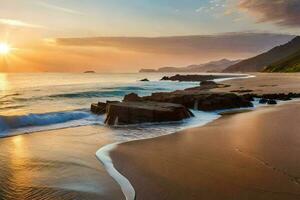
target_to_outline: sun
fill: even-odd
[[[10,53],[11,49],[10,45],[6,43],[1,43],[0,41],[0,55],[6,55]]]

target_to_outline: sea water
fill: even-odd
[[[125,95],[134,92],[141,96],[149,95],[154,92],[168,92],[198,86],[200,82],[183,82],[159,81],[164,74],[154,73],[144,74],[140,73],[120,74],[96,74],[48,73],[35,73],[27,74],[21,73],[19,74],[0,74],[0,137],[4,137],[26,133],[63,128],[96,124],[100,126],[104,126],[104,116],[93,115],[89,110],[91,103],[100,101],[113,100],[122,100]],[[160,124],[146,124],[138,126],[132,126],[117,128],[114,129],[116,133],[116,140],[119,141],[144,138],[157,136],[177,130],[181,127],[204,123],[218,117],[213,113],[207,113],[194,110],[196,117],[191,119],[180,122]],[[148,78],[150,82],[140,82],[144,78]]]

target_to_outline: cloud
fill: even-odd
[[[137,52],[160,54],[183,55],[195,55],[199,56],[224,54],[229,53],[237,55],[244,53],[257,53],[271,48],[275,46],[287,42],[294,37],[290,35],[286,35],[262,33],[230,33],[215,35],[184,36],[166,37],[107,37],[76,38],[60,38],[56,39],[56,44],[66,46],[89,47],[105,47]]]
[[[28,23],[18,20],[12,19],[0,18],[0,24],[11,26],[20,27],[36,28],[45,28],[45,27],[38,25]]]
[[[290,27],[300,27],[300,0],[240,0],[238,5],[240,9],[245,11],[252,15],[256,18],[258,23],[265,22],[271,22],[281,26]]]
[[[82,15],[83,13],[79,11],[63,7],[51,4],[50,4],[43,2],[36,2],[36,4],[37,4],[44,7],[54,10],[70,14]]]

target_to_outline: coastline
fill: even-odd
[[[88,133],[91,133],[90,128],[95,126],[80,126],[82,127],[56,129],[49,131],[41,131],[41,134],[25,134],[8,138],[2,138],[1,143],[8,147],[8,143],[13,143],[16,147],[18,141],[15,145],[15,140],[19,140],[21,138],[29,144],[40,138],[39,140],[43,143],[48,139],[57,140],[65,135],[69,135],[66,140],[67,141],[77,140],[76,139],[79,135],[87,140],[78,141],[74,144],[78,142],[82,143],[82,154],[79,149],[75,149],[75,152],[70,151],[75,145],[67,142],[69,148],[67,150],[64,146],[65,144],[58,140],[56,145],[61,143],[61,147],[57,149],[52,149],[44,155],[45,151],[44,148],[49,144],[38,145],[34,148],[25,151],[31,153],[38,157],[42,157],[45,161],[38,164],[36,168],[43,167],[43,163],[53,162],[48,160],[46,156],[52,152],[58,156],[58,160],[63,160],[63,162],[68,163],[70,170],[74,168],[74,172],[82,172],[77,170],[77,162],[81,163],[81,161],[93,162],[93,168],[100,168],[102,172],[94,177],[90,176],[91,180],[97,179],[99,182],[95,184],[91,183],[84,183],[87,177],[77,177],[77,175],[73,175],[70,177],[66,177],[57,182],[57,185],[56,189],[51,188],[55,186],[54,181],[48,189],[53,189],[55,194],[56,190],[60,192],[65,192],[62,190],[66,189],[65,193],[74,193],[74,195],[88,195],[91,199],[95,198],[96,199],[101,196],[107,199],[118,197],[117,199],[125,196],[129,200],[135,198],[135,191],[133,185],[132,187],[130,177],[121,175],[122,171],[119,171],[118,167],[114,167],[115,160],[112,160],[110,156],[110,151],[117,151],[120,146],[123,146],[123,143],[119,145],[114,142],[121,140],[117,139],[115,140],[112,138],[117,135],[111,134],[113,130],[104,126],[96,127],[98,135],[94,135],[91,139]],[[203,126],[205,127],[214,122],[210,122],[216,119],[215,116],[208,116],[204,115],[200,120],[191,120],[192,123],[184,124],[179,124],[179,126],[167,131],[160,135],[157,131],[154,135],[149,129],[143,129],[145,134],[141,137],[144,139],[139,140],[140,137],[135,138],[134,133],[129,128],[126,134],[134,135],[131,139],[138,143],[144,140],[148,142],[147,138],[156,137],[157,140],[160,140],[161,136],[181,132],[188,132],[196,127],[198,128]],[[249,79],[248,77],[242,78],[233,78],[238,80],[232,80],[232,78],[228,78],[224,80],[215,80],[216,82],[222,81],[222,83],[230,83],[231,86],[221,90],[230,90],[240,84],[241,82],[248,87],[248,82],[257,82],[257,80],[253,81],[256,76],[251,75]],[[293,81],[291,86],[289,82],[283,87],[283,92],[287,92],[291,90],[299,93],[300,88]],[[4,150],[1,156],[4,156],[4,160],[9,169],[14,166],[8,165],[11,158],[11,155],[6,156]],[[262,88],[272,87],[272,92],[276,92],[280,91],[277,86],[267,86]],[[47,180],[52,181],[51,173],[56,171],[50,169]],[[97,158],[101,161],[104,166],[101,165],[94,155],[95,151],[101,147],[101,149],[97,151]],[[38,181],[37,185],[41,185],[40,178],[33,178],[34,182]],[[24,165],[25,168],[35,162],[29,159],[27,165]],[[89,144],[93,143],[91,151],[85,144]],[[53,168],[59,169],[60,165],[54,164]],[[39,171],[34,169],[34,175],[39,175]],[[266,84],[269,85],[268,81],[272,81],[272,78],[267,81],[262,81]],[[90,189],[84,184],[87,184],[93,191],[89,193]],[[57,160],[52,154],[50,157],[54,160]],[[71,179],[75,179],[74,183],[69,183]],[[63,155],[58,154],[58,151],[64,152]],[[106,137],[106,138],[101,142],[101,137]],[[104,176],[103,181],[98,178],[103,176]],[[118,192],[108,192],[110,189]],[[103,191],[102,188],[107,188],[107,191]],[[121,141],[129,141],[123,138]],[[99,166],[94,167],[94,164],[98,164]],[[220,113],[212,112],[216,115]],[[79,157],[73,162],[75,157]],[[168,145],[172,148],[173,144]],[[6,177],[3,178],[7,183]],[[103,185],[106,182],[110,184]],[[284,82],[288,81],[284,78]],[[84,159],[80,158],[84,155]],[[79,181],[81,178],[83,182]],[[42,190],[37,192],[44,192]],[[110,174],[114,179],[109,176]],[[236,110],[232,111],[236,113]],[[155,131],[155,128],[151,131]],[[109,135],[113,137],[107,137]],[[1,185],[5,187],[5,184]],[[121,191],[119,187],[119,186],[121,186]],[[89,191],[86,194],[85,191]],[[186,129],[183,131],[179,130]],[[73,186],[75,190],[73,191]],[[115,183],[119,183],[119,185]]]
[[[236,122],[240,118],[256,118],[260,119],[266,112],[269,117],[274,116],[270,121],[266,121],[265,129],[272,128],[272,121],[292,110],[296,109],[300,110],[300,105],[299,101],[295,101],[272,107],[263,107],[251,112],[237,114],[223,117],[201,127],[188,129],[173,134],[151,139],[127,142],[120,144],[109,153],[117,170],[128,178],[135,189],[137,194],[136,199],[150,199],[163,197],[158,199],[197,199],[205,197],[207,199],[233,199],[235,194],[241,199],[246,199],[250,196],[259,200],[262,193],[274,199],[280,199],[284,196],[285,199],[294,199],[299,198],[300,194],[299,180],[298,176],[293,175],[286,171],[286,166],[276,166],[278,163],[273,164],[271,159],[266,161],[258,156],[248,153],[249,149],[243,149],[243,146],[237,147],[227,143],[220,142],[231,150],[224,149],[212,141],[220,141],[226,135],[232,139],[230,134],[222,129],[231,124],[236,123],[233,127],[237,126],[242,129],[244,121]],[[290,187],[284,187],[287,191],[279,192],[273,191],[274,195],[270,195],[266,189],[258,187],[259,183],[247,176],[239,179],[239,191],[229,187],[227,189],[229,194],[222,193],[224,188],[220,188],[217,183],[211,184],[209,178],[222,179],[222,170],[220,165],[243,165],[241,166],[232,166],[234,171],[230,170],[226,172],[228,176],[236,177],[236,175],[243,176],[247,173],[257,175],[254,170],[259,170],[264,172],[260,174],[262,180],[271,188],[281,189],[278,186],[284,183],[290,186]],[[294,120],[292,125],[290,120],[287,120],[284,127],[294,128],[294,132],[298,130]],[[213,173],[208,176],[210,166],[214,169],[214,165],[217,165],[218,173]],[[212,128],[222,132],[220,135],[212,131],[208,131],[212,136],[204,132]],[[253,169],[248,171],[247,166],[244,162],[253,162]],[[252,188],[254,192],[247,189],[250,179],[256,188]],[[288,165],[289,169],[293,168],[294,172],[299,175],[300,171],[297,171],[297,166]],[[226,163],[226,159],[223,158],[227,152],[231,163]],[[231,180],[224,178],[223,183],[232,184]],[[209,188],[210,192],[203,191],[200,186]],[[243,130],[236,130],[231,134],[236,134],[243,131]],[[200,173],[202,175],[193,176],[192,172]],[[221,157],[224,163],[220,164],[218,160]],[[273,158],[275,154],[271,152],[269,156]],[[300,111],[297,111],[296,118],[300,115]],[[199,140],[206,139],[207,144]],[[207,157],[203,157],[205,153],[209,153]],[[202,133],[206,134],[206,136],[198,135]],[[269,138],[274,139],[272,133]],[[194,160],[193,156],[200,156]],[[260,189],[265,192],[256,192]],[[289,155],[281,155],[282,158]],[[263,173],[269,173],[266,177]],[[249,125],[245,128],[251,129]],[[199,147],[199,143],[204,147]],[[188,151],[193,146],[191,152]],[[281,180],[276,182],[276,178]],[[291,188],[292,192],[287,190]],[[204,163],[206,168],[202,166]],[[246,190],[240,189],[244,187]]]
[[[249,74],[245,77],[233,78],[229,78],[217,80],[213,81],[220,82],[231,85],[230,87],[218,89],[213,89],[210,91],[225,92],[231,92],[232,88],[236,88],[243,82],[243,86],[237,88],[242,89],[251,87],[256,86],[260,84],[265,83],[266,85],[261,86],[261,85],[256,88],[252,91],[259,94],[265,94],[269,92],[274,93],[282,92],[283,93],[288,93],[289,91],[296,92],[300,92],[300,88],[296,84],[300,82],[300,78],[296,75],[296,80],[292,81],[288,78],[292,75],[288,74],[283,81],[285,87],[281,87],[281,85],[269,85],[267,84],[274,81],[274,77],[277,82],[281,80],[277,74]],[[164,135],[152,138],[146,138],[127,142],[123,142],[115,144],[109,148],[108,149],[104,148],[106,150],[101,149],[95,154],[101,162],[105,165],[109,173],[120,185],[123,192],[125,192],[126,199],[135,199],[135,192],[134,188],[131,184],[126,175],[124,176],[122,171],[118,171],[118,166],[115,167],[114,163],[114,158],[108,156],[119,150],[119,146],[125,145],[132,142],[133,143],[137,142],[150,140],[155,139],[159,140],[159,138],[175,134],[173,133],[175,132]],[[216,120],[220,120],[217,118],[213,120],[202,124],[196,125],[179,130],[179,134],[180,133],[187,131],[190,129],[205,127]],[[225,111],[225,115],[228,111],[230,112],[226,115],[236,114],[240,113],[238,109],[230,109]],[[131,190],[127,190],[126,187],[129,187],[123,182],[129,183]],[[257,108],[251,108],[247,111],[256,111]],[[286,102],[279,102],[278,106],[286,104]],[[105,163],[105,159],[109,158],[109,162]],[[219,112],[221,118],[228,116],[222,116],[221,112]],[[120,181],[117,179],[126,180],[124,181]],[[104,158],[101,154],[105,154]],[[295,76],[293,73],[292,76]]]

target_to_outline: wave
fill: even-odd
[[[21,115],[11,116],[6,116],[0,115],[0,132],[3,132],[21,128],[40,126],[45,126],[55,124],[62,123],[75,120],[78,120],[90,117],[91,115],[90,113],[86,111],[78,110],[79,111],[74,111],[54,112],[50,113],[34,114]]]
[[[80,92],[72,93],[61,94],[51,95],[47,97],[54,98],[84,98],[101,97],[116,97],[123,96],[129,93],[127,92],[129,91],[88,91],[84,92]]]
[[[14,93],[12,94],[8,94],[0,97],[0,99],[4,99],[10,97],[22,95],[19,93]]]
[[[22,105],[11,105],[9,106],[0,106],[0,110],[16,109],[21,108],[26,106]]]
[[[118,87],[116,88],[103,88],[102,91],[96,90],[97,91],[92,91],[76,92],[72,93],[58,94],[50,95],[47,97],[52,98],[84,98],[103,97],[122,97],[132,92],[140,93],[141,94],[145,94],[150,93],[154,91],[161,90],[166,90],[162,88],[155,88],[135,87]]]

